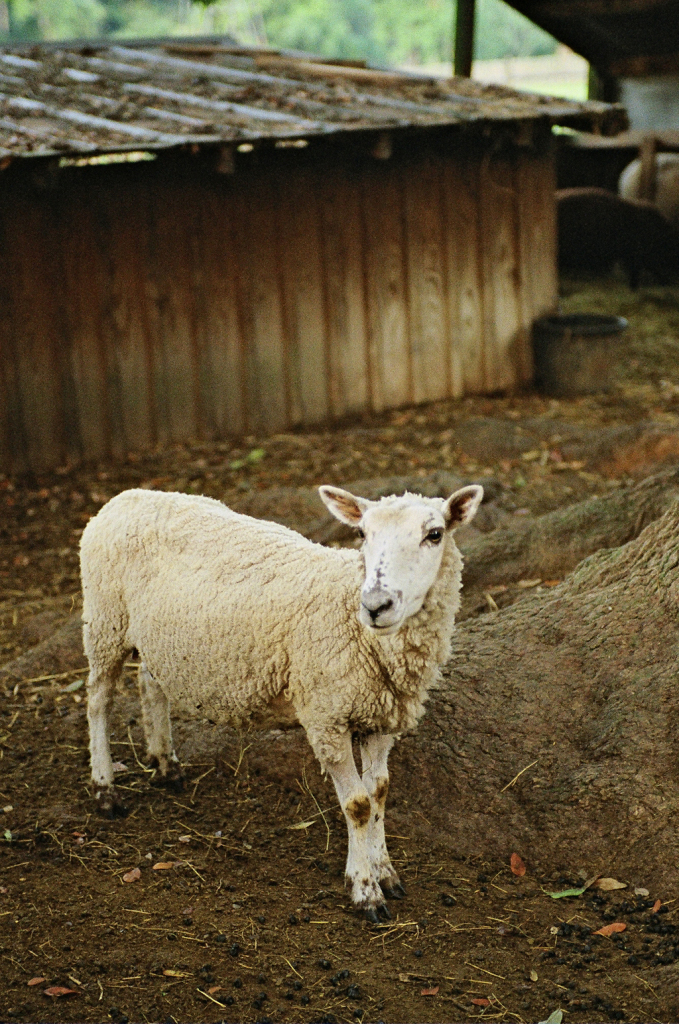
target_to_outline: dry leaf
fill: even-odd
[[[171,969],[166,969],[162,972],[164,976],[171,977],[189,977],[190,975],[185,972],[175,970]]]
[[[190,842],[193,836],[189,835],[178,836],[178,841],[185,844],[191,843]]]
[[[534,982],[538,982],[538,974],[536,970],[535,969],[531,969],[530,974],[530,980]]]
[[[222,991],[222,986],[217,985],[213,985],[207,990],[209,995],[213,995],[218,992]]]
[[[153,870],[162,870],[171,869],[175,867],[175,862],[158,862],[153,865]]]
[[[43,991],[46,996],[54,998],[62,997],[77,994],[77,990],[67,988],[60,986],[53,986]]]
[[[121,762],[114,762],[112,766],[114,773],[124,772],[128,770],[126,765]]]
[[[139,867],[135,867],[126,873],[122,876],[124,882],[129,883],[139,880],[141,877],[141,872]]]
[[[614,922],[601,928],[592,934],[601,935],[605,937],[610,937],[612,934],[622,932],[627,928],[626,924],[622,922]]]
[[[421,996],[436,996],[439,991],[439,986],[438,985],[428,988],[423,988],[421,991]]]
[[[595,883],[595,887],[605,891],[610,891],[627,888],[627,884],[619,881],[613,878],[603,877],[605,878],[599,878]]]
[[[400,981],[403,983],[408,983],[410,980],[409,974],[401,973],[398,976]]]
[[[481,997],[483,998],[474,998],[471,1000],[472,1004],[478,1006],[482,1007],[486,1007],[490,1005],[489,999]]]
[[[517,586],[520,589],[530,589],[535,587],[541,584],[542,580],[540,579],[525,580],[526,579],[518,581]]]
[[[649,890],[643,887],[635,887],[634,892],[635,895],[643,897],[649,897]]]
[[[28,987],[32,987],[45,982],[47,979],[44,977],[32,977],[27,983]]]
[[[510,867],[513,874],[520,877],[524,876],[526,872],[526,867],[521,857],[516,853],[512,853],[510,860]]]
[[[651,911],[653,913],[657,913],[661,907],[662,903],[660,899],[657,899],[654,904]]]

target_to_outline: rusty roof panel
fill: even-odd
[[[83,153],[102,154],[136,146],[155,150],[191,144],[306,138],[362,130],[393,130],[442,126],[480,126],[535,119],[611,134],[626,126],[623,108],[592,102],[576,103],[477,83],[466,79],[439,79],[394,71],[329,63],[317,58],[211,44],[180,46],[147,41],[139,45],[84,44],[0,49],[0,157]]]

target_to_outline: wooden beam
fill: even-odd
[[[454,75],[464,77],[471,77],[474,43],[475,0],[457,0],[455,25],[454,62]]]

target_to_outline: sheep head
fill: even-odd
[[[342,522],[357,529],[363,540],[362,551],[365,567],[365,577],[360,596],[359,620],[369,630],[386,635],[396,633],[406,620],[418,612],[438,575],[446,543],[454,543],[451,535],[455,528],[472,520],[482,500],[483,487],[471,484],[455,492],[447,499],[425,497],[407,493],[400,497],[392,496],[373,501],[355,496],[347,491],[329,486],[319,487],[321,498],[331,513]]]

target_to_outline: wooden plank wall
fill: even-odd
[[[218,175],[192,157],[149,164],[64,170],[47,187],[34,184],[26,173],[4,177],[0,199],[0,471],[40,471],[68,462],[113,458],[160,444],[282,430],[357,413],[518,387],[531,380],[530,326],[535,317],[553,309],[556,299],[554,168],[551,147],[459,143],[408,144],[386,161],[336,148],[330,159],[308,151],[239,158],[235,175]]]

